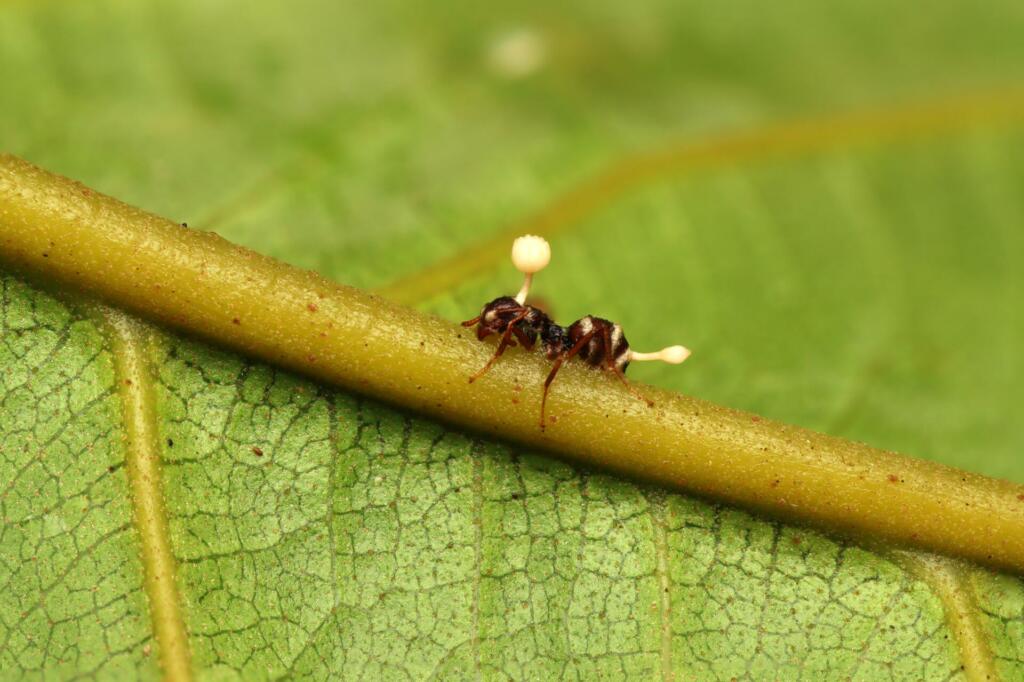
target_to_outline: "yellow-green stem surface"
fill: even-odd
[[[333,384],[483,432],[547,449],[576,461],[856,537],[961,556],[997,567],[1024,573],[1024,487],[767,420],[687,396],[641,387],[656,402],[653,408],[631,396],[615,379],[570,362],[554,384],[548,406],[551,423],[545,432],[538,427],[540,387],[550,366],[539,353],[510,352],[484,379],[470,385],[466,378],[488,359],[494,348],[457,326],[238,247],[213,234],[192,231],[7,155],[0,157],[0,262],[17,270],[88,293],[134,313]]]

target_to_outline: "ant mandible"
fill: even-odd
[[[513,265],[524,274],[524,284],[515,297],[502,296],[484,305],[479,315],[461,323],[465,327],[476,326],[477,339],[482,340],[493,334],[500,334],[500,339],[495,352],[485,366],[469,378],[470,384],[486,374],[509,346],[515,346],[517,341],[525,350],[532,350],[539,339],[545,356],[554,363],[543,385],[540,426],[544,430],[546,402],[550,386],[564,362],[576,356],[592,368],[613,372],[633,395],[653,406],[652,402],[631,386],[624,374],[630,362],[658,360],[673,364],[681,364],[691,353],[682,346],[671,346],[654,353],[640,353],[631,350],[620,325],[599,317],[588,315],[571,324],[568,328],[558,325],[543,311],[526,303],[534,275],[548,265],[551,255],[550,247],[544,238],[528,235],[514,240],[512,254]]]

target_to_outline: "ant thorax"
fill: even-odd
[[[549,320],[550,323],[541,331],[540,335],[542,342],[542,346],[548,359],[553,360],[568,351],[571,346],[569,339],[569,334],[567,328],[561,326]]]

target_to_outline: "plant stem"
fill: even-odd
[[[83,291],[150,319],[304,374],[478,431],[546,449],[579,462],[859,538],[961,556],[992,566],[1024,573],[1024,487],[786,425],[679,394],[641,387],[656,403],[652,409],[631,395],[613,378],[570,362],[552,387],[547,431],[539,429],[540,387],[550,366],[539,353],[510,352],[482,379],[470,385],[466,378],[486,362],[494,349],[459,327],[236,246],[213,234],[189,230],[10,156],[0,156],[0,261],[16,270]]]

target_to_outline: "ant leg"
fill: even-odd
[[[523,313],[509,321],[508,325],[494,354],[483,368],[469,378],[469,383],[473,383],[477,379],[486,374],[503,353],[510,342],[515,329],[514,325],[527,316],[525,311]]]
[[[647,403],[649,407],[653,407],[654,403],[632,386],[625,376],[624,372],[615,364],[615,359],[612,354],[611,331],[609,327],[604,327],[602,332],[606,362],[606,368],[611,371],[618,377],[629,392],[635,397]]]
[[[513,331],[514,335],[525,350],[532,350],[535,342],[531,340],[522,330],[518,328],[514,328]]]
[[[483,368],[473,375],[469,377],[468,382],[472,383],[477,379],[487,373],[494,364],[501,356],[506,348],[509,344],[511,337],[510,333],[506,332],[503,336],[495,352]]]
[[[540,427],[542,431],[546,429],[545,418],[546,404],[549,388],[566,356],[562,355],[556,359],[550,372],[544,383],[543,387],[541,408],[540,421]]]
[[[561,355],[556,359],[552,368],[544,383],[542,397],[540,424],[541,430],[545,430],[545,418],[546,402],[550,386],[558,372],[563,362],[570,359],[578,353],[594,336],[596,332],[592,331],[583,336],[570,350]]]
[[[482,325],[476,328],[476,333],[477,339],[481,341],[492,333],[492,330]],[[466,327],[471,327],[479,323],[483,318],[482,314],[474,318],[461,322],[461,326]]]
[[[624,372],[616,366],[612,366],[611,369],[622,382],[629,392],[637,398],[647,403],[648,407],[654,407],[654,402],[645,396],[632,386],[631,384],[625,376]]]

